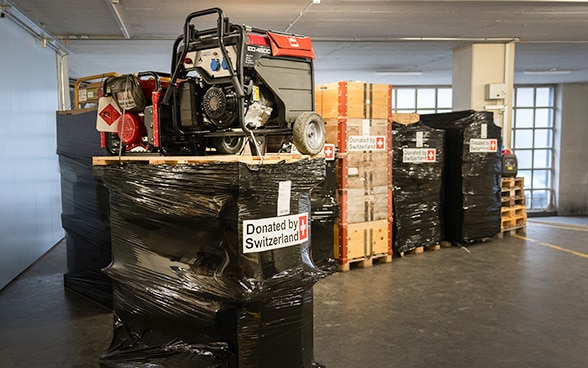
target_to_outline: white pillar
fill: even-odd
[[[59,107],[60,110],[67,110],[72,108],[72,104],[70,96],[69,81],[68,64],[68,54],[63,54],[57,51],[57,71],[58,85]]]
[[[453,90],[453,111],[472,109],[476,111],[493,111],[496,125],[502,127],[503,141],[504,148],[511,148],[512,110],[515,48],[514,42],[497,44],[475,44],[462,48],[453,51],[453,74],[452,78]]]

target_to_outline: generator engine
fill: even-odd
[[[220,8],[212,8],[188,14],[184,24],[184,32],[176,40],[172,48],[171,73],[147,72],[111,77],[104,81],[105,95],[99,100],[97,128],[101,133],[104,147],[112,154],[127,152],[157,152],[167,155],[235,154],[243,151],[244,145],[249,142],[252,152],[261,156],[267,151],[294,145],[301,154],[317,155],[322,151],[326,135],[325,121],[314,111],[314,52],[309,37],[272,31],[229,22]],[[209,16],[216,16],[216,28],[200,28],[192,23]]]
[[[147,150],[147,148],[144,144],[143,139],[147,134],[142,117],[135,113],[125,113],[118,124],[117,133],[120,139],[125,146],[127,151],[131,151],[139,149]]]
[[[215,86],[211,86],[204,94],[202,98],[202,108],[204,113],[210,122],[212,124],[218,129],[225,129],[231,127],[237,120],[239,115],[238,108],[238,102],[236,94],[232,86],[223,88]]]

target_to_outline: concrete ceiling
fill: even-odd
[[[341,80],[360,80],[377,83],[391,83],[396,85],[451,84],[452,50],[480,42],[505,42],[516,39],[515,84],[535,83],[588,82],[588,1],[451,1],[404,1],[314,0],[291,0],[285,1],[261,0],[201,1],[163,0],[0,0],[2,8],[14,7],[44,27],[50,35],[60,38],[69,51],[70,78],[112,71],[123,73],[146,70],[169,71],[173,40],[182,32],[183,23],[187,13],[212,7],[221,7],[232,22],[281,31],[286,31],[311,36],[317,58],[315,65],[317,84]],[[421,72],[421,75],[380,75],[376,71],[401,72]],[[548,71],[559,73],[526,75],[525,71]]]

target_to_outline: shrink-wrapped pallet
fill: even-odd
[[[118,162],[117,158],[95,159],[95,175],[110,191],[110,220],[112,235],[112,264],[105,270],[114,284],[114,333],[110,349],[101,359],[102,367],[153,366],[256,368],[309,368],[317,366],[313,359],[313,309],[312,286],[326,274],[316,267],[312,258],[310,219],[311,192],[325,177],[324,159],[265,158],[264,163],[237,156],[222,157],[150,157],[143,161],[129,157],[126,162]]]
[[[443,206],[443,224],[444,240],[452,242],[469,243],[491,237],[500,232],[501,204],[501,128],[494,124],[492,112],[478,112],[469,110],[450,113],[421,115],[421,121],[429,127],[445,130],[445,170]]]
[[[440,244],[441,240],[441,200],[443,177],[444,155],[444,131],[431,128],[420,123],[406,125],[394,123],[392,135],[393,139],[393,194],[394,216],[394,252],[399,253],[410,251],[420,247],[427,247]]]

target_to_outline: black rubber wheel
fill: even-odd
[[[105,132],[106,150],[107,151],[109,155],[116,156],[114,155],[119,155],[119,152],[121,144],[120,138],[116,134],[109,132]],[[123,154],[125,153],[123,147]]]
[[[316,155],[322,151],[326,137],[326,133],[325,122],[319,114],[315,112],[304,112],[297,117],[294,123],[293,130],[293,142],[296,148],[300,153],[310,155]]]
[[[245,137],[228,136],[224,137],[219,137],[211,138],[211,142],[214,148],[216,148],[217,152],[221,154],[238,154],[242,151],[245,144]]]

